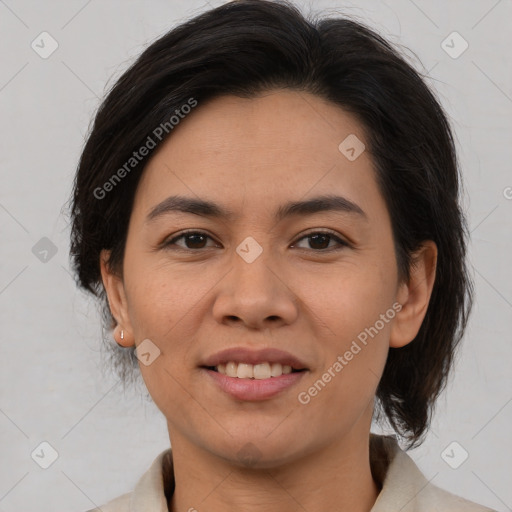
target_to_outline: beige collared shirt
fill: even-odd
[[[375,503],[370,512],[492,512],[492,510],[452,494],[430,483],[423,475],[411,458],[399,446],[394,437],[370,434],[370,457],[372,473],[375,479],[383,485]],[[139,480],[133,491],[122,495],[102,506],[86,512],[168,512],[167,501],[164,488],[163,463],[167,463],[170,475],[172,472],[172,463],[171,448],[159,454],[148,470]],[[174,480],[166,481],[168,495],[174,488]]]

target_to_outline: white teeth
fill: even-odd
[[[283,365],[282,370],[283,374],[287,374],[292,372],[292,367],[288,365]]]
[[[271,376],[274,377],[281,375],[283,373],[283,369],[281,364],[279,363],[272,363],[271,368]]]
[[[228,362],[226,365],[226,375],[230,377],[237,377],[237,364],[233,362]],[[218,370],[220,369],[218,368],[217,368]]]
[[[253,378],[254,376],[253,366],[248,364],[240,363],[239,362],[237,369],[237,377],[240,378]]]
[[[292,367],[289,365],[282,365],[279,363],[273,363],[271,364],[267,362],[254,365],[245,363],[238,363],[231,361],[226,364],[219,364],[215,369],[220,373],[231,377],[255,379],[267,379],[273,377],[277,377],[284,374],[288,374],[292,372]]]
[[[253,375],[255,379],[267,379],[271,377],[271,368],[269,363],[262,363],[260,364],[254,365],[253,370]]]

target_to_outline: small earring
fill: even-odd
[[[117,337],[115,333],[114,334],[114,340],[117,344],[119,347],[123,347],[124,349],[124,345],[122,344],[122,340],[124,340],[124,330],[121,330],[120,335],[120,337],[121,341],[117,341]],[[117,332],[117,327],[116,330]]]

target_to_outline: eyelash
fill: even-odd
[[[306,239],[314,235],[328,235],[331,239],[336,241],[339,245],[338,247],[325,249],[309,249],[315,252],[328,252],[340,250],[346,247],[350,247],[349,243],[348,243],[337,236],[335,232],[327,229],[320,231],[315,231],[307,233],[297,240],[294,244],[304,239]],[[192,234],[197,235],[202,235],[213,240],[213,238],[205,232],[193,230],[188,230],[181,233],[177,236],[168,241],[167,241],[162,244],[163,248],[168,249],[178,240]],[[178,250],[196,252],[208,248],[193,249],[185,248],[178,246]]]

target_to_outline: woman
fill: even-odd
[[[442,390],[469,315],[472,289],[465,265],[466,223],[458,204],[459,172],[450,128],[442,108],[416,71],[382,38],[364,26],[346,19],[306,20],[291,4],[254,0],[231,2],[182,24],[150,45],[113,87],[97,113],[77,170],[73,200],[72,257],[80,285],[104,301],[106,319],[125,355],[119,362],[123,376],[138,367],[152,398],[167,420],[171,447],[160,454],[133,490],[101,507],[101,511],[297,511],[484,511],[489,509],[453,495],[429,483],[393,437],[370,434],[372,418],[388,422],[410,447],[420,444],[428,428],[434,401]]]

